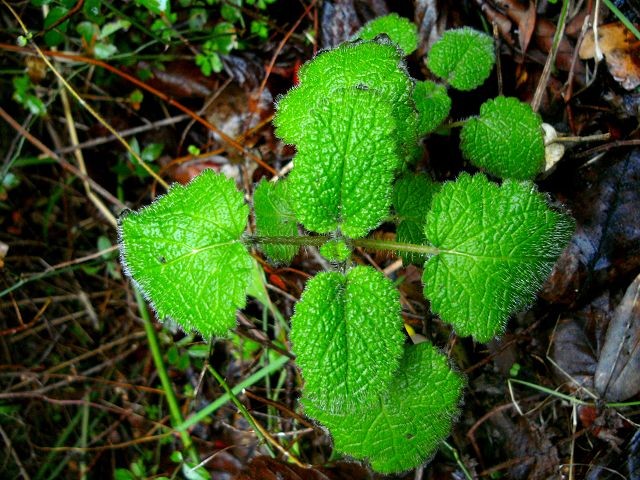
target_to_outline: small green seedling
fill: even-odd
[[[290,340],[304,379],[302,405],[305,413],[330,430],[336,450],[355,459],[365,460],[381,473],[402,472],[424,463],[447,436],[458,413],[464,381],[438,349],[427,342],[409,346],[403,331],[399,291],[390,280],[370,266],[357,266],[351,257],[355,247],[392,251],[424,268],[424,293],[435,313],[458,333],[485,342],[503,333],[509,316],[530,304],[573,232],[573,220],[552,207],[531,181],[541,168],[542,133],[539,117],[516,99],[499,97],[484,104],[478,117],[467,121],[462,132],[462,151],[472,164],[504,180],[498,184],[483,174],[464,174],[441,185],[411,171],[421,153],[420,138],[443,126],[452,105],[446,89],[471,90],[484,82],[493,68],[494,54],[490,36],[466,28],[447,32],[429,53],[427,64],[445,83],[417,82],[407,74],[403,57],[418,44],[414,27],[396,15],[365,25],[358,38],[321,53],[300,69],[300,83],[277,102],[276,132],[285,142],[296,145],[295,167],[287,178],[274,183],[262,179],[253,193],[256,234],[246,233],[249,209],[233,181],[207,170],[186,186],[176,186],[148,207],[122,215],[119,229],[122,259],[127,271],[154,307],[160,320],[168,317],[203,336],[224,335],[235,326],[236,310],[243,307],[254,269],[249,249],[257,245],[272,262],[290,262],[302,246],[317,246],[333,268],[310,279],[291,319]],[[382,222],[396,221],[397,241],[380,240],[369,236]]]

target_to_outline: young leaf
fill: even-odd
[[[358,459],[368,459],[375,471],[386,474],[405,471],[418,466],[434,454],[440,443],[449,433],[457,411],[463,385],[463,379],[451,370],[445,356],[428,342],[406,347],[400,366],[394,373],[392,382],[373,407],[363,405],[352,410],[336,413],[327,412],[308,399],[302,400],[307,415],[316,419],[330,430],[336,450]]]
[[[56,46],[64,42],[65,38],[64,33],[68,30],[69,20],[65,20],[54,28],[47,31],[44,36],[44,40],[47,46]],[[67,15],[69,11],[68,8],[61,6],[54,6],[49,12],[45,18],[43,28],[47,30]]]
[[[308,136],[312,126],[315,107],[323,106],[327,100],[332,98],[335,92],[339,92],[346,88],[372,89],[392,106],[392,116],[396,123],[397,134],[395,139],[400,153],[406,163],[410,163],[419,157],[420,150],[417,140],[417,117],[410,101],[412,85],[412,81],[406,72],[401,53],[393,43],[380,41],[367,42],[345,43],[332,50],[320,53],[312,60],[303,65],[299,72],[299,84],[278,101],[274,124],[276,128],[276,134],[286,142],[300,146],[304,142],[309,142]]]
[[[536,292],[549,274],[554,263],[572,235],[573,221],[569,216],[551,209],[544,195],[538,192],[532,183],[507,180],[500,186],[491,182],[482,173],[474,176],[463,174],[454,182],[447,182],[433,198],[431,210],[427,215],[425,234],[430,243],[440,249],[440,253],[432,257],[426,262],[423,276],[425,296],[430,300],[432,310],[445,321],[452,324],[460,336],[472,335],[478,341],[485,342],[502,332],[510,315],[522,309],[534,300]]]
[[[377,18],[369,22],[361,28],[359,32],[354,35],[354,39],[372,40],[377,36],[381,34],[386,34],[392,41],[398,45],[405,55],[409,55],[417,49],[418,39],[417,28],[415,24],[405,17],[400,17],[396,12],[388,15]]]
[[[396,231],[397,240],[400,242],[416,244],[427,244],[424,229],[426,216],[430,208],[433,195],[440,189],[440,184],[434,182],[424,175],[408,174],[399,179],[394,186],[394,190],[392,202],[399,222]],[[424,262],[424,256],[416,254],[402,252],[400,255],[405,263],[420,263]]]
[[[468,119],[461,132],[461,148],[464,155],[476,166],[498,177],[522,180],[533,179],[544,169],[545,159],[544,135],[540,116],[534,112],[528,104],[521,102],[516,98],[500,96],[486,102],[481,107],[479,117]]]
[[[371,90],[346,88],[336,92],[312,109],[312,114],[304,142],[300,143],[294,162],[295,166],[289,177],[292,200],[297,217],[307,229],[322,233],[331,232],[339,229],[352,238],[361,237],[380,224],[388,214],[393,177],[401,162],[394,144],[396,131],[391,107],[384,97]]]
[[[343,262],[347,261],[350,257],[352,252],[350,248],[346,244],[343,240],[331,240],[323,244],[320,248],[320,254],[330,261],[335,262]]]
[[[254,209],[258,236],[289,237],[298,236],[297,222],[288,195],[288,180],[282,180],[275,183],[262,180],[254,191]],[[289,263],[299,250],[299,246],[289,245],[283,245],[263,244],[261,248],[270,259],[276,262]]]
[[[413,93],[413,97],[418,113],[418,133],[422,136],[426,135],[437,129],[448,116],[451,108],[451,100],[446,91],[446,88],[431,81],[421,81],[416,83]]]
[[[347,409],[357,404],[369,403],[389,385],[402,353],[403,336],[401,330],[399,294],[391,281],[372,268],[359,266],[349,271],[346,275],[336,272],[323,272],[310,280],[291,320],[291,340],[305,383],[304,387],[305,395],[321,408],[333,412]]]
[[[443,35],[432,47],[427,57],[427,66],[433,73],[444,80],[456,89],[465,91],[472,90],[480,86],[489,77],[495,61],[495,55],[492,37],[468,27],[458,29],[448,30]]]
[[[139,211],[127,213],[120,218],[119,235],[122,262],[127,273],[141,289],[156,311],[159,319],[169,316],[186,330],[196,330],[206,337],[223,334],[235,325],[235,311],[245,305],[245,295],[252,273],[252,260],[240,239],[247,225],[248,207],[232,181],[207,169],[186,186],[174,185],[167,194]]]

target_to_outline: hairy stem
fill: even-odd
[[[354,247],[359,247],[371,250],[380,250],[415,253],[427,255],[434,255],[440,253],[439,249],[433,246],[413,244],[369,238],[362,238],[360,239],[344,239],[347,244]],[[273,244],[282,245],[312,246],[319,247],[333,238],[324,235],[322,236],[273,237],[257,236],[246,236],[243,241],[249,245]]]
[[[418,253],[418,254],[433,255],[440,253],[439,249],[432,246],[406,243],[368,238],[363,238],[361,239],[352,239],[347,242],[354,246],[374,250],[389,250],[401,252]]]
[[[329,236],[303,236],[287,237],[283,236],[273,237],[252,235],[244,236],[244,243],[250,245],[262,245],[266,244],[285,245],[308,246],[312,246],[319,247],[331,239]]]

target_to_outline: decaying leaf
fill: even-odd
[[[640,376],[638,372],[640,368],[640,274],[630,285],[617,308],[609,325],[595,374],[595,388],[599,395],[606,400],[613,401],[623,401],[637,394],[640,390]]]
[[[596,368],[596,354],[583,326],[577,320],[571,319],[561,319],[557,325],[553,337],[553,341],[551,355],[556,367],[562,375],[562,381],[566,381],[567,377],[571,379],[573,384],[591,391],[593,390],[593,378]]]
[[[261,456],[253,459],[241,473],[235,476],[233,480],[253,480],[257,479],[266,480],[368,480],[373,478],[366,468],[354,463],[340,462],[330,467],[306,468],[298,466],[265,456]]]
[[[579,51],[580,58],[589,59],[596,58],[598,49],[603,53],[609,72],[626,90],[633,90],[640,85],[640,41],[621,22],[598,26],[598,41],[596,46],[594,31],[590,30],[584,39]]]
[[[622,276],[634,274],[640,266],[640,149],[616,158],[607,158],[577,170],[573,176],[565,180],[558,196],[567,206],[577,222],[577,229],[568,248],[564,251],[546,283],[541,296],[549,302],[571,304],[583,298],[594,288],[611,284]]]

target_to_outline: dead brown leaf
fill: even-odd
[[[608,327],[604,344],[600,356],[595,374],[595,387],[599,395],[606,400],[613,401],[623,401],[636,395],[640,390],[640,377],[637,373],[640,369],[640,274],[635,279],[628,288],[620,303],[614,312],[613,317]]]
[[[625,90],[633,90],[640,85],[640,41],[621,22],[598,26],[598,46],[596,44],[593,30],[589,31],[581,45],[579,53],[581,59],[591,59],[597,57],[597,46],[604,56],[609,71],[613,77]]]

